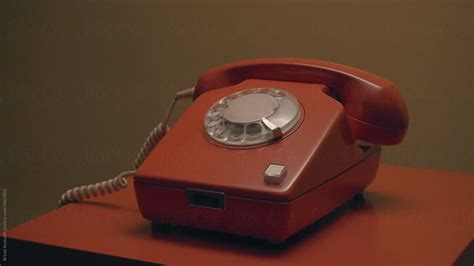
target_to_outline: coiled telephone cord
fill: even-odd
[[[194,94],[194,88],[191,88],[178,92],[168,108],[163,122],[158,124],[149,134],[139,151],[134,162],[133,170],[122,172],[115,177],[99,183],[75,187],[66,191],[66,192],[62,194],[58,203],[58,208],[69,203],[76,202],[93,197],[107,194],[124,189],[128,186],[128,182],[126,178],[134,175],[136,170],[143,162],[148,155],[169,130],[168,122],[177,100],[187,98],[191,98]]]

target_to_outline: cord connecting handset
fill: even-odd
[[[135,172],[152,150],[169,130],[168,124],[171,114],[174,109],[176,102],[181,99],[192,98],[194,95],[194,87],[180,91],[177,93],[168,107],[164,117],[163,122],[159,123],[149,134],[139,151],[134,162],[133,170],[125,171],[115,177],[102,182],[83,186],[79,186],[68,190],[62,194],[58,203],[58,208],[69,203],[76,202],[98,196],[112,193],[116,191],[120,191],[128,186],[128,182],[126,178],[135,174]]]

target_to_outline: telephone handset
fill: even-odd
[[[194,97],[195,98],[208,91],[234,85],[248,79],[274,80],[307,83],[324,84],[337,95],[339,101],[344,105],[346,113],[352,132],[356,138],[373,143],[386,145],[397,144],[402,141],[408,125],[408,111],[396,85],[392,82],[369,73],[353,68],[328,62],[296,58],[271,58],[243,61],[224,65],[209,70],[201,76],[196,86]]]
[[[209,70],[199,78],[196,87],[178,93],[168,109],[164,121],[154,129],[139,152],[132,171],[123,172],[115,178],[93,185],[71,189],[62,195],[59,205],[118,190],[127,186],[126,176],[133,175],[138,206],[142,215],[156,224],[175,224],[238,234],[280,242],[336,208],[365,189],[375,176],[380,158],[380,144],[390,145],[400,143],[408,127],[408,111],[397,87],[391,82],[369,73],[333,63],[297,58],[268,58],[242,61],[223,65]],[[193,97],[194,101],[168,132],[167,121],[177,99]]]

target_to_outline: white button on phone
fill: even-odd
[[[281,183],[281,182],[285,176],[286,176],[287,172],[286,166],[277,164],[269,164],[264,173],[264,180],[266,183],[277,184]]]

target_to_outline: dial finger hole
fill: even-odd
[[[208,124],[209,123],[212,121],[220,121],[221,117],[220,114],[218,114],[216,115],[207,117]]]
[[[251,136],[254,136],[260,133],[261,133],[262,129],[261,125],[257,123],[252,123],[246,127],[246,133]]]
[[[212,128],[217,126],[221,123],[220,122],[219,120],[211,119],[210,119],[207,124],[206,124],[208,128]]]
[[[218,112],[209,112],[206,117],[207,120],[214,119],[214,118],[219,116],[220,113]]]
[[[227,99],[225,98],[223,99],[222,99],[218,102],[215,104],[215,110],[216,108],[219,112],[228,107]]]
[[[241,125],[232,125],[229,130],[230,132],[230,136],[233,137],[238,137],[242,135],[244,131],[244,127]]]
[[[218,115],[221,113],[219,109],[215,107],[212,108],[208,111],[207,116],[210,117]]]
[[[221,139],[225,139],[226,137],[226,128],[222,127],[217,127],[219,128],[216,128],[213,134],[213,136],[215,136],[217,138]]]
[[[284,91],[277,89],[272,89],[270,92],[271,95],[277,97],[281,97],[286,96],[286,93]]]

